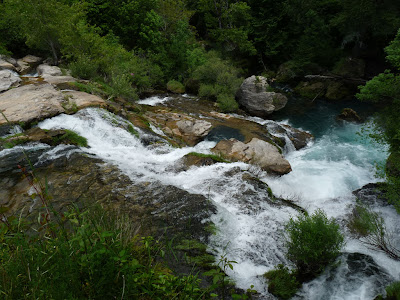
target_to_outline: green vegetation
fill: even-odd
[[[1,246],[0,259],[2,266],[0,273],[0,290],[4,299],[34,299],[41,298],[64,299],[106,299],[116,297],[123,299],[188,299],[207,298],[207,291],[199,287],[200,281],[196,275],[177,276],[164,264],[157,259],[162,258],[164,251],[162,244],[150,237],[139,237],[135,235],[137,228],[130,227],[128,219],[97,208],[89,211],[80,212],[75,209],[61,215],[52,215],[40,220],[39,225],[17,217],[10,217],[3,219],[0,225],[0,240]]]
[[[269,291],[275,295],[284,299],[288,299],[295,294],[300,285],[299,283],[307,281],[314,278],[324,270],[328,265],[332,264],[339,254],[344,244],[344,238],[340,230],[339,226],[334,219],[328,219],[325,213],[321,210],[317,210],[311,216],[307,214],[301,214],[295,219],[291,218],[285,227],[287,235],[286,248],[286,257],[295,264],[296,268],[292,273],[284,265],[279,265],[273,270],[264,275],[269,281]]]
[[[289,299],[293,297],[297,291],[301,284],[297,281],[296,274],[291,273],[288,268],[284,267],[284,265],[280,264],[275,269],[268,272],[264,274],[264,277],[269,280],[268,285],[268,291],[274,295],[275,295],[282,299]]]
[[[386,292],[386,297],[384,297],[381,295],[378,296],[374,299],[379,300],[400,300],[400,281],[396,281],[398,282],[393,282],[393,283],[389,285],[385,288]]]
[[[400,249],[398,249],[392,244],[393,236],[386,228],[384,220],[381,214],[373,211],[368,207],[362,204],[358,204],[354,209],[351,217],[348,223],[348,227],[352,233],[358,235],[362,243],[372,249],[383,252],[393,259],[400,260]]]
[[[60,143],[73,144],[82,147],[87,147],[88,145],[87,139],[86,138],[81,136],[75,132],[70,130],[64,130],[66,133],[60,137],[56,138],[54,138],[54,143],[56,144]]]
[[[294,263],[300,276],[314,276],[320,273],[327,266],[334,261],[339,254],[344,242],[344,238],[340,231],[340,228],[334,219],[328,219],[325,213],[321,210],[318,210],[311,215],[312,216],[300,214],[297,219],[291,218],[285,228],[288,234],[288,237],[286,245],[287,249],[287,258]]]
[[[395,69],[391,70],[387,70],[372,79],[364,86],[360,87],[360,93],[356,95],[358,99],[379,104],[381,108],[376,115],[374,122],[375,127],[373,132],[369,135],[379,143],[388,144],[390,148],[390,154],[385,171],[387,180],[386,195],[389,200],[396,208],[399,213],[400,213],[400,128],[400,59],[400,29],[396,37],[385,50],[387,55],[387,59]]]
[[[185,92],[185,88],[183,84],[178,81],[174,80],[172,80],[167,83],[167,89],[172,92],[174,93],[181,94]]]

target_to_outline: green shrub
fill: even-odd
[[[289,299],[294,296],[298,289],[299,289],[300,285],[296,278],[295,274],[289,271],[289,269],[280,264],[275,269],[268,272],[263,275],[269,280],[268,285],[268,291],[272,294],[282,299]]]
[[[377,229],[374,225],[381,219],[378,214],[371,211],[365,206],[358,204],[354,209],[351,217],[347,225],[351,232],[360,236],[365,237],[373,232]]]
[[[237,69],[227,61],[221,59],[215,52],[211,51],[206,55],[207,61],[203,64],[195,69],[192,75],[192,80],[199,82],[199,95],[210,99],[216,101],[220,98],[219,102],[221,106],[231,111],[236,107],[234,97],[243,80],[239,75],[239,70]]]
[[[54,142],[57,143],[61,143],[61,142],[65,143],[72,144],[82,147],[87,147],[88,145],[88,143],[86,138],[81,136],[75,132],[70,130],[65,130],[66,133],[60,137],[59,138],[55,138]]]
[[[344,239],[339,226],[334,219],[328,219],[325,213],[321,210],[317,210],[312,216],[300,214],[297,219],[291,218],[285,228],[288,234],[286,243],[287,251],[287,258],[295,264],[300,275],[309,276],[313,277],[322,271],[328,265],[334,261],[339,254],[341,249],[344,244]]]
[[[172,80],[167,83],[167,89],[172,92],[174,93],[181,94],[185,92],[185,88],[183,84],[178,81],[174,80]]]
[[[400,281],[396,281],[398,282],[395,282],[386,287],[386,291],[387,295],[385,299],[390,300],[400,300]]]
[[[235,100],[234,96],[231,95],[221,94],[217,96],[217,102],[220,109],[224,112],[233,112],[237,110],[238,108],[238,104]]]
[[[83,54],[83,55],[78,56],[78,58],[74,61],[69,64],[69,68],[71,72],[71,75],[78,78],[87,79],[87,80],[95,78],[98,74],[97,72],[99,67],[94,61],[87,56],[88,55]]]
[[[3,299],[160,299],[200,299],[207,292],[199,287],[200,279],[193,275],[179,276],[172,274],[171,270],[157,259],[162,256],[164,250],[162,244],[150,237],[136,237],[137,228],[127,225],[131,224],[129,218],[101,209],[92,209],[83,213],[75,210],[63,214],[59,222],[52,218],[40,219],[40,224],[30,223],[23,219],[15,217],[10,217],[0,222],[0,263],[0,289]],[[38,227],[34,230],[29,228]]]

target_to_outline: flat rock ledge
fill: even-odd
[[[277,147],[260,139],[254,138],[246,144],[234,139],[220,141],[211,151],[223,157],[233,161],[240,161],[258,166],[265,171],[278,175],[283,175],[288,173],[292,170],[290,164],[283,156],[280,152]]]
[[[64,93],[55,89],[51,84],[43,84],[39,85],[26,85],[21,87],[15,88],[0,94],[0,111],[2,111],[2,115],[0,115],[0,125],[4,125],[8,123],[16,124],[21,123],[28,123],[45,119],[63,113],[73,113],[80,109],[90,106],[106,106],[105,101],[96,96],[82,92],[68,92]]]

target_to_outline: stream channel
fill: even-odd
[[[304,149],[296,151],[290,146],[285,148],[285,156],[292,166],[293,172],[280,177],[271,176],[257,168],[243,163],[220,163],[209,166],[193,167],[186,171],[177,171],[174,167],[178,160],[190,152],[209,153],[219,137],[204,141],[193,147],[175,148],[165,145],[156,147],[143,145],[140,140],[117,124],[128,122],[101,109],[88,108],[73,115],[61,115],[41,122],[38,126],[44,129],[70,129],[87,138],[90,147],[84,150],[116,166],[134,181],[160,181],[167,185],[173,185],[192,193],[205,195],[216,205],[217,213],[211,217],[218,230],[211,238],[209,249],[217,258],[224,254],[231,260],[237,261],[233,270],[228,270],[228,274],[240,288],[247,289],[252,285],[260,293],[262,299],[276,299],[267,292],[267,285],[262,275],[280,263],[289,264],[284,255],[284,223],[299,213],[290,207],[272,205],[265,200],[266,194],[248,193],[243,195],[243,191],[253,189],[236,170],[247,170],[269,185],[275,195],[294,200],[310,213],[320,208],[339,222],[346,237],[346,244],[335,268],[328,269],[316,279],[304,285],[294,299],[371,299],[383,292],[386,285],[400,278],[400,263],[388,258],[385,254],[371,250],[350,235],[345,223],[357,201],[351,192],[367,184],[381,180],[376,175],[375,164],[383,164],[387,156],[387,150],[384,146],[375,144],[365,135],[359,134],[362,125],[335,120],[340,109],[339,105],[321,101],[311,107],[298,106],[298,111],[276,114],[275,120],[311,132],[316,139]],[[374,202],[373,209],[382,213],[388,228],[395,238],[399,236],[400,218],[392,207]],[[150,105],[168,101],[168,98],[154,97],[141,102]],[[248,118],[268,127],[272,121],[255,118]],[[400,246],[399,239],[393,242]],[[232,134],[227,131],[225,138]]]

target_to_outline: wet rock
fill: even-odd
[[[40,120],[51,117],[64,112],[64,108],[60,105],[64,99],[61,93],[48,84],[44,84],[42,85],[27,85],[17,88],[8,91],[0,94],[0,108],[10,123],[17,123],[21,122],[28,123],[36,120]],[[0,125],[8,123],[3,116],[0,116]]]
[[[341,113],[337,117],[337,119],[353,122],[362,122],[362,120],[361,118],[353,109],[349,108],[344,108]]]
[[[260,167],[264,170],[275,174],[282,175],[289,173],[291,171],[291,167],[289,163],[282,155],[277,147],[269,143],[254,137],[250,142],[246,144],[233,139],[221,141],[210,151],[219,154],[223,157],[233,161],[240,161],[256,165]]]
[[[27,55],[21,59],[18,59],[17,62],[18,66],[17,70],[21,75],[27,74],[33,70],[43,59],[42,58],[31,55]]]
[[[14,72],[6,69],[7,70],[0,70],[0,92],[6,91],[12,87],[16,87],[19,86],[22,81],[20,77]]]
[[[305,131],[304,131],[297,129],[285,124],[281,124],[274,122],[272,122],[267,125],[269,131],[274,135],[281,137],[283,145],[287,144],[286,143],[286,138],[285,140],[284,136],[287,136],[292,143],[296,150],[299,150],[307,146],[309,142],[313,140],[313,135]]]
[[[196,153],[190,153],[186,155],[177,163],[181,166],[177,168],[177,171],[185,171],[189,169],[190,167],[195,166],[199,167],[212,165],[214,164],[222,161],[222,159],[218,159],[215,155],[200,155]]]
[[[149,111],[145,113],[145,117],[154,125],[160,128],[164,133],[170,137],[176,139],[179,143],[179,138],[185,143],[191,146],[195,145],[204,139],[212,128],[212,124],[210,122],[203,120],[181,113],[171,112],[167,110],[160,109],[153,112]]]
[[[60,68],[56,66],[52,66],[44,64],[42,64],[37,67],[37,71],[40,76],[61,76],[63,75],[61,70]]]
[[[376,203],[378,203],[381,205],[388,205],[387,203],[387,199],[385,195],[385,188],[386,184],[384,183],[369,183],[361,188],[354,191],[353,190],[353,195],[360,201],[367,204],[372,205]]]
[[[282,94],[273,92],[268,92],[267,89],[269,86],[265,77],[254,75],[244,80],[237,94],[238,101],[241,106],[252,115],[260,117],[265,117],[274,112],[281,109],[286,105],[287,101],[287,97]]]
[[[137,225],[142,235],[152,235],[160,237],[166,234],[170,237],[184,235],[186,239],[196,239],[205,241],[209,234],[205,230],[206,222],[217,209],[203,196],[189,193],[174,186],[163,185],[159,182],[133,182],[116,167],[106,164],[100,160],[77,152],[76,148],[69,146],[58,147],[47,152],[54,153],[44,159],[43,149],[40,153],[41,159],[36,155],[28,154],[31,161],[36,162],[35,171],[37,178],[48,182],[48,192],[52,197],[52,206],[58,210],[66,210],[71,203],[84,208],[95,203],[100,203],[128,214],[132,222]],[[6,159],[4,155],[0,161],[0,205],[9,207],[13,213],[25,207],[25,214],[29,211],[35,216],[42,204],[37,199],[33,199],[30,195],[31,186],[21,175],[21,171],[16,167],[17,161],[24,167],[24,159],[19,159],[21,152],[17,152]],[[17,171],[11,174],[7,171],[11,167]],[[13,166],[2,167],[7,162]]]

